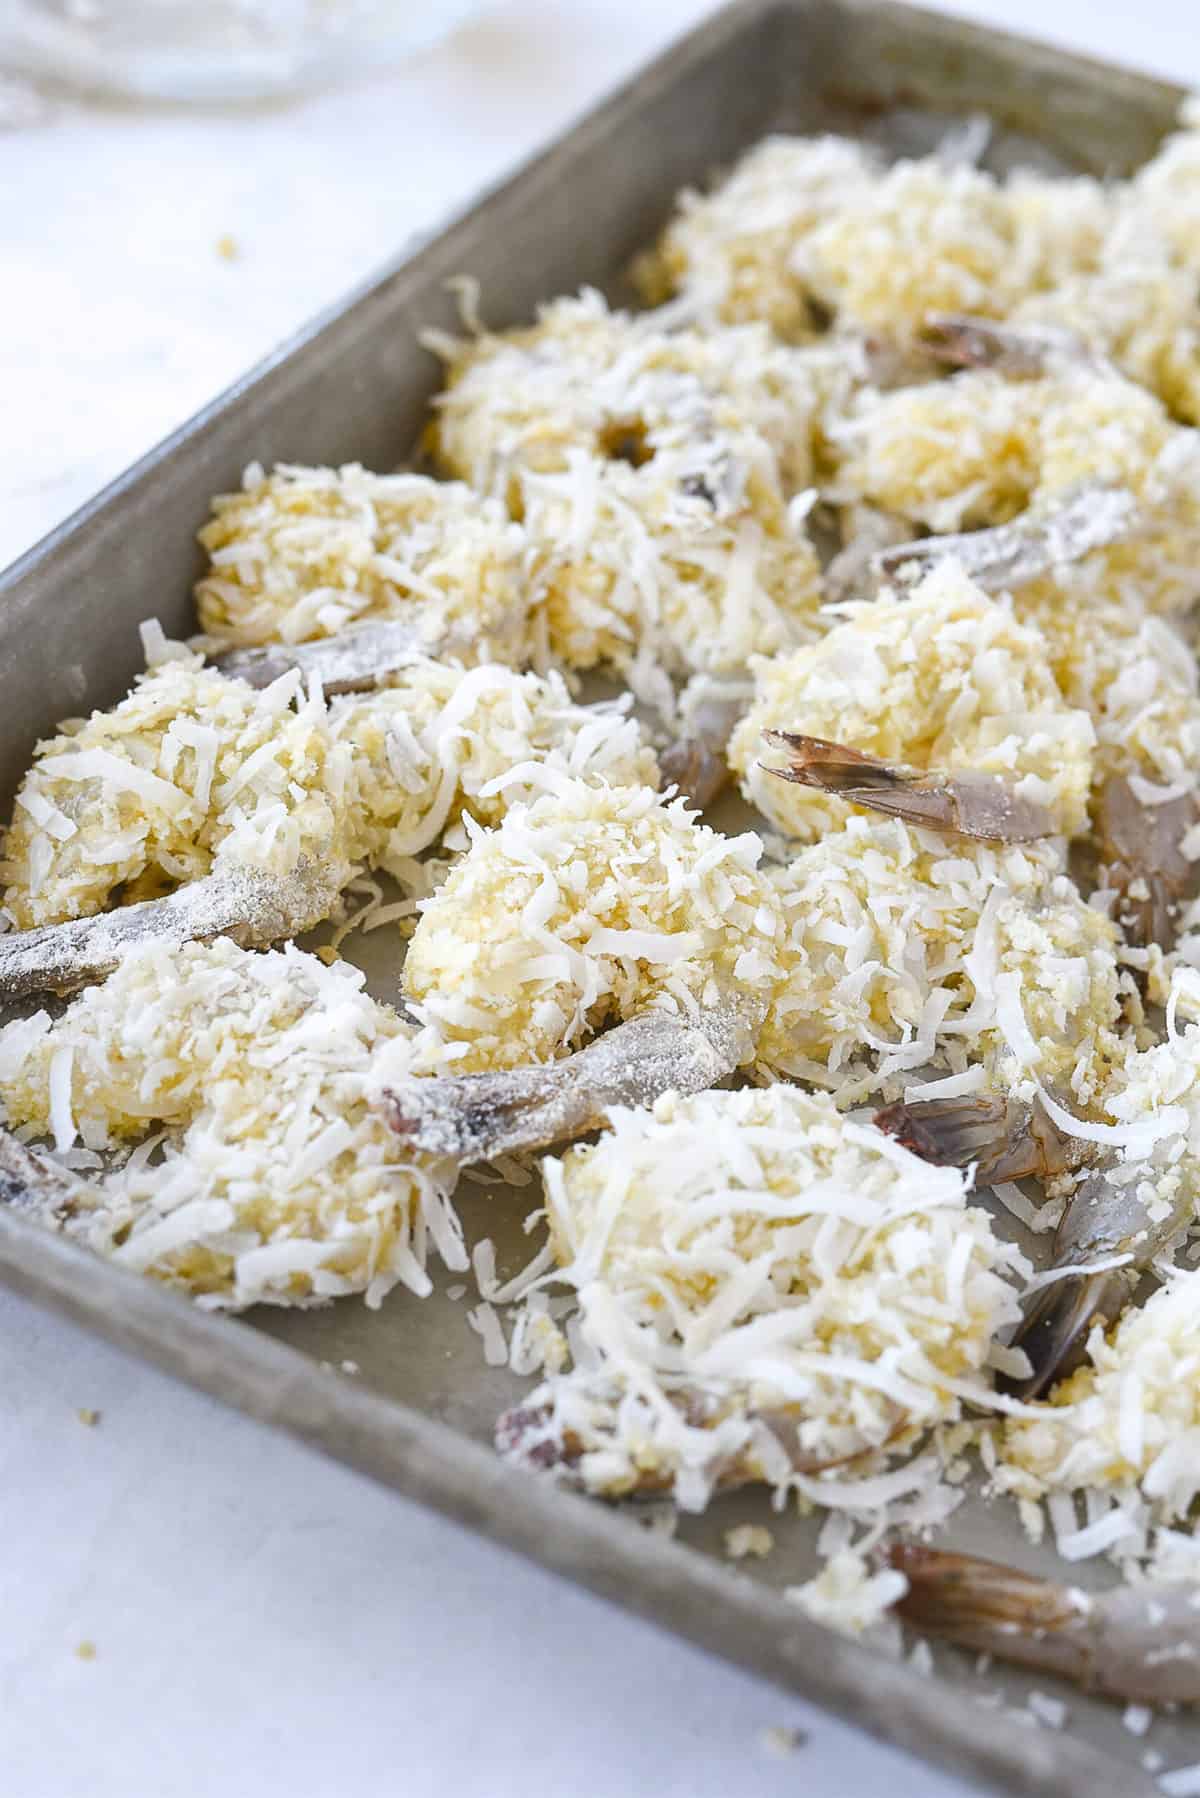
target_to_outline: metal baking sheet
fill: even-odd
[[[37,739],[62,717],[117,698],[140,666],[137,622],[153,614],[175,635],[192,626],[189,592],[199,564],[193,538],[212,494],[236,485],[249,459],[396,466],[412,447],[438,373],[417,332],[455,322],[446,279],[466,273],[480,281],[489,323],[524,320],[539,300],[590,282],[620,294],[622,268],[663,222],[681,185],[701,182],[769,129],[837,130],[905,152],[930,148],[952,120],[982,110],[995,121],[991,162],[1122,175],[1149,156],[1174,119],[1181,89],[924,11],[860,0],[745,0],[716,15],[519,173],[285,346],[0,577],[0,779],[5,813]],[[823,1631],[780,1595],[812,1570],[815,1525],[770,1517],[778,1546],[767,1561],[736,1571],[720,1554],[724,1529],[769,1514],[760,1494],[731,1495],[669,1540],[650,1534],[632,1514],[574,1497],[499,1463],[489,1447],[493,1419],[523,1383],[485,1365],[461,1303],[394,1292],[376,1313],[351,1299],[317,1312],[262,1312],[238,1321],[202,1314],[181,1299],[0,1212],[0,1280],[164,1369],[620,1603],[992,1789],[1069,1798],[1124,1798],[1154,1789],[1117,1711],[1067,1692],[1071,1721],[1061,1733],[1033,1729],[972,1701],[983,1688],[965,1661],[940,1653],[934,1678]],[[529,1195],[465,1187],[461,1206],[470,1235],[493,1237],[502,1273],[522,1264],[531,1245],[519,1228]],[[972,1503],[952,1521],[956,1546],[1035,1562],[1009,1510]],[[1157,1724],[1153,1740],[1171,1765],[1200,1759],[1200,1724],[1176,1719]],[[1021,1703],[1031,1681],[1002,1679],[1011,1703]],[[362,1370],[353,1380],[331,1370],[348,1358]],[[372,969],[381,993],[394,973]]]

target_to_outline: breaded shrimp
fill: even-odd
[[[847,803],[818,789],[785,784],[770,772],[773,751],[763,738],[767,731],[801,733],[910,769],[1004,777],[1017,797],[1047,810],[1057,831],[1076,835],[1086,823],[1094,734],[1088,715],[1066,704],[1050,670],[1045,642],[1038,631],[1017,622],[1008,603],[988,598],[952,563],[929,574],[909,599],[861,604],[817,644],[754,665],[756,697],[733,733],[728,754],[745,796],[778,830],[808,842],[845,821]]]
[[[378,1059],[388,1050],[392,1068],[406,1061],[411,1028],[365,993],[361,974],[342,963],[332,968],[295,948],[255,955],[223,942],[167,949],[152,944],[130,954],[106,983],[87,990],[54,1023],[44,1012],[0,1030],[0,1092],[10,1125],[31,1125],[66,1150],[78,1134],[91,1149],[164,1136],[157,1160],[140,1152],[90,1181],[69,1203],[42,1181],[23,1187],[22,1204],[113,1260],[190,1292],[207,1306],[238,1309],[253,1303],[304,1304],[361,1291],[373,1305],[398,1281],[419,1293],[429,1290],[422,1249],[429,1231],[451,1266],[466,1266],[466,1255],[447,1203],[453,1172],[410,1152],[367,1104]]]
[[[553,654],[581,669],[604,662],[629,670],[642,652],[673,673],[737,669],[753,652],[774,650],[814,635],[820,594],[819,564],[804,523],[812,465],[820,397],[816,376],[802,353],[776,345],[762,327],[668,332],[653,318],[610,312],[596,293],[547,305],[533,328],[439,343],[450,370],[432,430],[433,449],[442,467],[506,502],[532,546],[531,576]]]
[[[500,1447],[528,1465],[558,1469],[586,1489],[608,1495],[669,1490],[683,1508],[701,1508],[714,1488],[758,1480],[784,1491],[797,1473],[812,1475],[861,1455],[900,1453],[924,1427],[957,1417],[965,1390],[988,1393],[984,1363],[994,1334],[1016,1311],[1005,1273],[1019,1258],[995,1238],[985,1212],[966,1206],[961,1175],[931,1172],[871,1128],[846,1120],[829,1098],[780,1087],[665,1097],[651,1110],[618,1111],[601,1142],[544,1162],[547,1212],[555,1258],[580,1301],[575,1365],[555,1373],[499,1425]]]

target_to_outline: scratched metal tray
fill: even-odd
[[[139,667],[138,620],[156,614],[171,634],[189,629],[196,532],[212,493],[235,486],[248,459],[396,465],[413,444],[438,371],[416,342],[421,328],[454,323],[446,278],[465,273],[480,279],[490,323],[524,320],[538,301],[590,281],[620,294],[620,271],[661,225],[680,186],[701,181],[770,129],[833,129],[903,151],[929,149],[954,118],[982,109],[995,120],[992,163],[1123,174],[1146,158],[1171,124],[1181,91],[1159,82],[905,6],[838,0],[742,0],[701,27],[536,160],[284,347],[0,577],[0,782],[4,815],[36,740],[62,716],[116,699]],[[722,1531],[767,1513],[760,1495],[732,1495],[667,1542],[622,1513],[551,1488],[499,1463],[489,1446],[493,1419],[521,1386],[506,1370],[485,1369],[462,1302],[394,1293],[377,1313],[350,1299],[319,1313],[263,1312],[238,1322],[199,1313],[178,1298],[0,1212],[0,1279],[182,1378],[589,1587],[995,1790],[1115,1798],[1154,1789],[1116,1711],[1069,1694],[1071,1722],[1062,1734],[1028,1728],[969,1700],[981,1682],[953,1653],[939,1654],[934,1678],[825,1633],[779,1595],[812,1569],[815,1526],[771,1518],[777,1549],[747,1573],[720,1558]],[[466,1187],[463,1208],[469,1232],[495,1238],[501,1270],[519,1265],[531,1247],[519,1228],[529,1197]],[[971,1502],[952,1520],[950,1540],[962,1548],[1033,1560],[1008,1511]],[[1200,1759],[1200,1726],[1169,1719],[1152,1736],[1171,1765]],[[1021,1703],[1030,1683],[1016,1674],[1002,1683],[1010,1702]],[[395,969],[370,969],[374,989],[386,997]],[[354,1380],[329,1370],[346,1358],[360,1366]]]

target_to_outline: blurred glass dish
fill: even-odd
[[[285,96],[383,66],[433,44],[483,8],[479,0],[227,0],[0,0],[0,67],[92,91],[137,98],[200,102],[242,101]]]

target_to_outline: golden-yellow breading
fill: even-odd
[[[657,785],[659,766],[625,700],[584,706],[573,700],[560,674],[521,674],[492,663],[467,670],[422,658],[399,672],[387,690],[334,702],[330,711],[331,734],[353,752],[354,809],[350,843],[353,858],[404,877],[403,862],[432,845],[465,810],[482,823],[497,823],[510,805],[528,801],[572,778],[604,781],[617,786]]]
[[[872,504],[940,532],[1000,523],[1027,509],[1042,513],[1084,487],[1104,484],[1132,491],[1140,503],[1139,529],[1134,536],[1092,553],[1089,564],[1103,570],[1106,588],[1120,594],[1133,588],[1151,612],[1190,610],[1200,590],[1196,569],[1200,545],[1200,433],[1174,424],[1158,399],[1128,380],[1065,364],[1058,373],[1035,379],[1014,381],[992,371],[968,371],[943,381],[866,398],[843,433],[844,460],[837,479],[840,498]]]
[[[456,482],[439,482],[414,474],[377,475],[351,463],[340,469],[279,465],[268,476],[258,464],[247,469],[242,490],[215,498],[212,519],[198,535],[210,564],[195,590],[201,626],[212,640],[234,644],[299,643],[337,634],[349,625],[390,618],[411,623],[416,639],[432,653],[465,661],[497,660],[516,664],[529,658],[527,590],[522,571],[523,534],[500,506]]]
[[[1136,242],[1149,240],[1163,247],[1169,260],[1194,276],[1200,275],[1200,102],[1194,94],[1184,101],[1180,114],[1181,129],[1166,138],[1154,157],[1135,174],[1119,195],[1122,221]]]
[[[839,137],[799,138],[772,135],[748,151],[728,177],[709,194],[686,190],[678,202],[678,212],[655,247],[637,260],[633,276],[644,298],[653,306],[679,295],[685,296],[688,315],[706,322],[767,322],[781,337],[799,341],[814,335],[815,322],[803,281],[793,266],[793,252],[817,224],[877,179],[877,165],[864,146]]]
[[[897,821],[856,815],[800,852],[772,876],[786,925],[778,958],[788,971],[774,994],[758,1050],[759,1066],[774,1077],[805,1079],[834,1089],[841,1103],[859,1102],[891,1075],[943,1059],[955,1073],[977,1066],[980,1087],[1008,1089],[1034,1076],[1089,1107],[1108,1084],[1112,1065],[1124,1053],[1119,1035],[1121,984],[1116,928],[1086,902],[1064,872],[1056,845],[995,847],[918,831]]]
[[[1011,601],[1017,619],[1040,633],[1047,647],[1048,664],[1067,704],[1089,714],[1096,733],[1092,780],[1096,786],[1113,775],[1140,777],[1167,787],[1200,782],[1200,696],[1194,652],[1171,619],[1154,615],[1137,596],[1138,583],[1127,579],[1110,583],[1101,558],[1094,555],[1016,590]]]
[[[301,697],[299,674],[285,676],[264,694],[189,659],[169,661],[139,680],[125,701],[41,746],[20,793],[7,844],[5,905],[20,928],[97,913],[121,887],[125,898],[149,896],[233,863],[288,874],[304,853],[337,862],[345,882],[353,864],[382,865],[403,880],[408,859],[431,846],[466,808],[493,822],[514,799],[529,799],[562,778],[578,776],[636,785],[658,782],[657,761],[624,703],[582,706],[572,700],[560,675],[519,674],[495,663],[468,669],[415,656],[383,691],[323,703]]]
[[[1006,182],[938,156],[883,166],[861,146],[836,138],[773,137],[754,147],[710,195],[687,193],[655,249],[638,260],[633,273],[643,293],[654,304],[677,296],[686,314],[710,322],[764,321],[785,338],[804,339],[813,335],[820,312],[832,313],[836,325],[903,337],[919,328],[930,311],[973,312],[1001,318],[1028,295],[1049,289],[1098,263],[1112,222],[1114,201],[1099,183],[1086,179],[1053,180],[1018,172]]]
[[[780,763],[783,753],[763,740],[767,729],[788,730],[823,738],[893,763],[953,773],[973,771],[1004,777],[1025,797],[1049,808],[1061,833],[1075,835],[1086,825],[1094,733],[1088,714],[1065,703],[1050,667],[1046,643],[1039,630],[1017,622],[1007,601],[990,599],[952,563],[928,575],[908,599],[865,603],[813,645],[754,664],[755,699],[731,738],[728,757],[746,796],[776,828],[796,839],[811,840],[843,824],[851,808],[841,798],[785,781],[765,770]]]
[[[672,673],[737,668],[755,651],[771,651],[813,635],[820,590],[818,561],[804,525],[812,463],[820,398],[817,376],[800,353],[773,343],[764,328],[667,332],[653,319],[610,312],[597,294],[547,305],[533,328],[440,344],[450,369],[431,435],[440,464],[486,494],[502,497],[522,523],[530,546],[533,587],[553,654],[574,667],[611,663],[627,669],[642,654]]]
[[[1191,425],[1200,424],[1200,304],[1196,275],[1152,257],[1138,257],[1131,265],[1122,254],[1115,257],[1115,265],[1074,277],[1021,303],[1011,314],[1012,323],[1060,327],[1069,330],[1115,364],[1125,376],[1156,394],[1173,417]]]
[[[833,312],[838,322],[903,335],[919,330],[931,312],[974,313],[1003,318],[1023,296],[1057,284],[1066,274],[1095,265],[1109,218],[1109,205],[1099,184],[1086,181],[1047,183],[1027,174],[1007,186],[974,168],[948,168],[936,158],[899,162],[832,211],[793,251],[793,262],[816,298]]]
[[[445,1208],[449,1181],[436,1165],[420,1161],[367,1105],[379,1054],[406,1055],[409,1030],[394,1012],[369,998],[357,969],[323,962],[294,948],[254,955],[226,941],[169,949],[154,944],[131,955],[106,983],[83,992],[55,1022],[43,1012],[0,1031],[0,1093],[11,1125],[29,1124],[67,1148],[77,1132],[92,1149],[168,1132],[158,1161],[139,1153],[93,1182],[94,1208],[73,1222],[92,1247],[121,1264],[187,1290],[208,1305],[237,1308],[258,1302],[298,1304],[362,1291],[373,1304],[397,1281],[427,1292],[422,1249],[427,1226],[454,1266],[467,1262]]]
[[[460,1072],[557,1059],[599,1024],[656,1006],[686,1013],[715,999],[723,983],[768,995],[782,975],[776,959],[781,920],[777,899],[757,867],[761,845],[753,835],[729,839],[694,821],[682,800],[669,801],[647,788],[613,788],[564,780],[558,792],[510,810],[496,830],[472,833],[472,846],[423,909],[402,976],[405,996],[450,1045]]]
[[[1017,1315],[1015,1293],[1003,1275],[1020,1258],[994,1236],[986,1211],[969,1205],[961,1172],[927,1167],[869,1125],[847,1121],[829,1098],[784,1087],[663,1097],[651,1111],[619,1111],[602,1140],[543,1163],[551,1239],[566,1281],[579,1294],[580,1363],[547,1379],[523,1407],[541,1421],[519,1446],[528,1454],[542,1441],[568,1454],[584,1487],[616,1496],[637,1487],[669,1486],[684,1508],[700,1508],[723,1477],[758,1478],[785,1490],[794,1471],[810,1474],[866,1452],[902,1452],[920,1429],[960,1415],[962,1382],[986,1394],[985,1361],[997,1330]]]
[[[1040,1418],[1013,1420],[1004,1431],[1000,1446],[999,1485],[1023,1497],[1039,1498],[1047,1493],[1138,1486],[1163,1522],[1186,1517],[1200,1489],[1195,1443],[1200,1424],[1200,1270],[1177,1272],[1140,1307],[1130,1307],[1108,1339],[1098,1326],[1088,1345],[1088,1361],[1055,1389]]]
[[[1128,488],[1151,505],[1165,498],[1164,460],[1194,452],[1193,435],[1174,428],[1159,401],[1131,382],[1087,368],[1066,367],[1040,378],[1018,380],[990,370],[967,370],[948,379],[864,398],[845,430],[845,457],[838,481],[849,497],[865,500],[941,532],[1005,522],[1036,501],[1046,503],[1086,483],[1108,483]]]
[[[299,673],[286,675],[262,692],[201,666],[197,657],[169,661],[138,679],[131,693],[115,707],[63,727],[60,734],[39,744],[33,766],[19,790],[4,852],[5,909],[20,929],[96,914],[120,887],[126,899],[146,897],[207,874],[219,863],[289,874],[306,854],[349,866],[344,832],[352,767],[351,753],[331,739],[323,702],[303,698]]]

